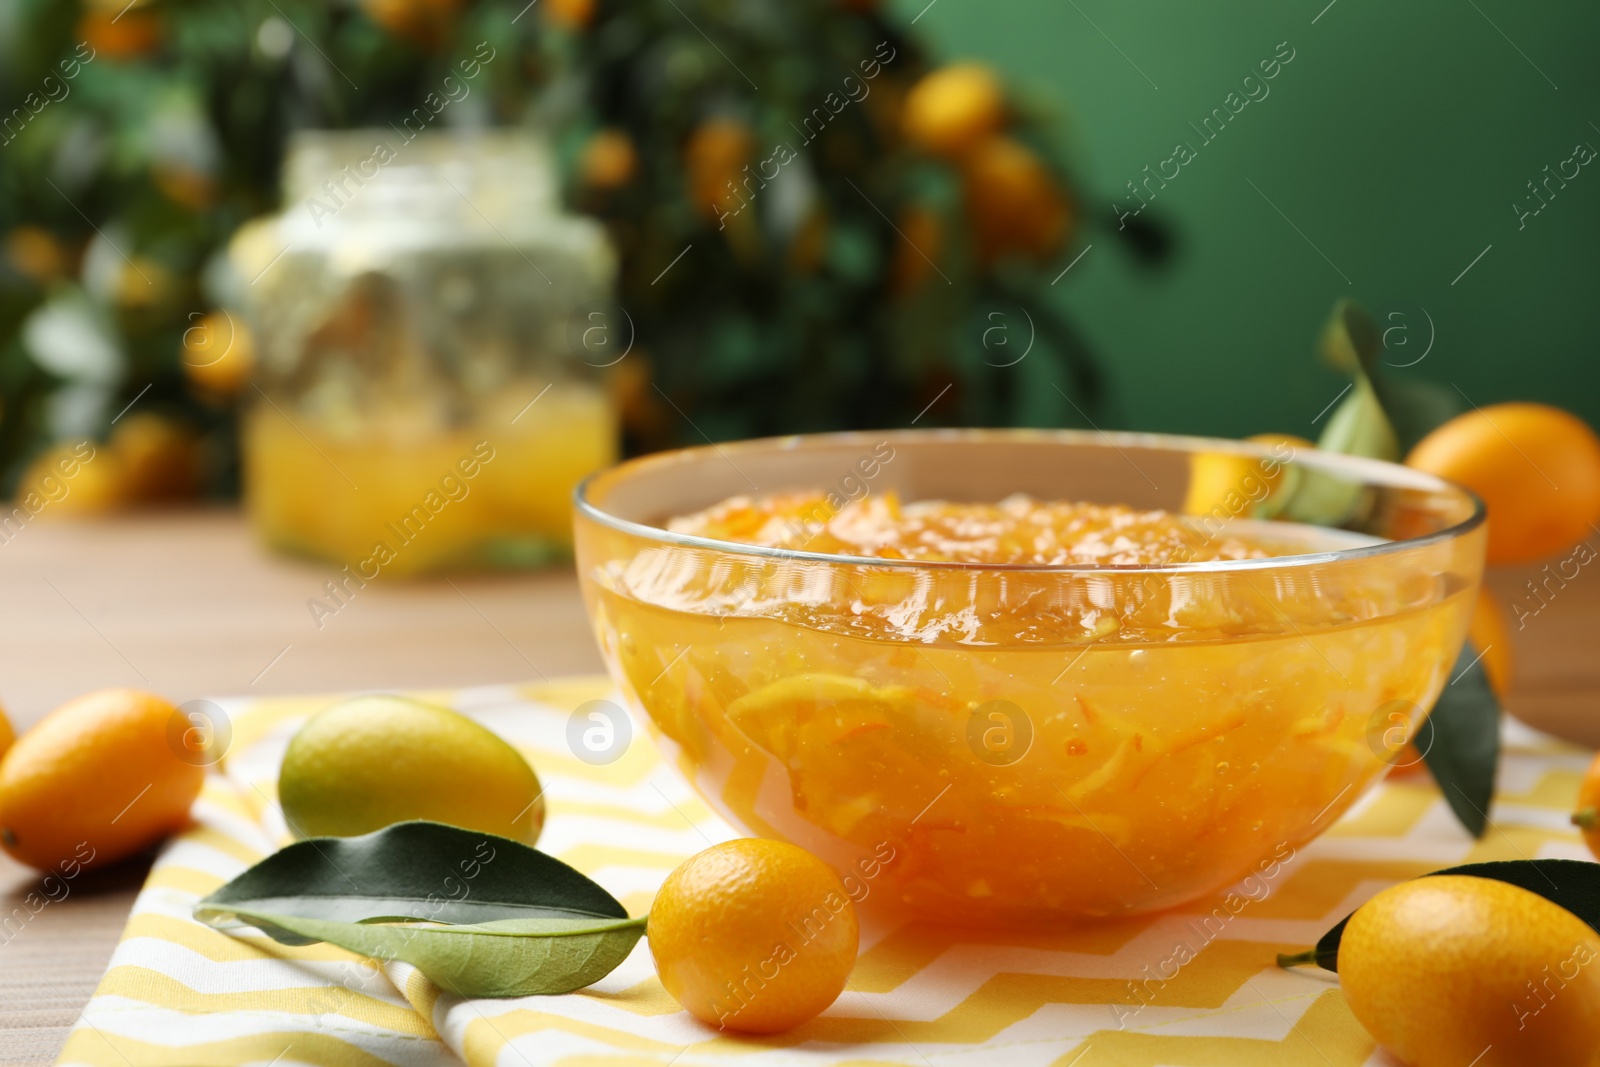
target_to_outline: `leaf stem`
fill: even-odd
[[[1571,817],[1571,823],[1584,830],[1594,830],[1600,823],[1600,809],[1593,807],[1587,807],[1575,812]]]
[[[1285,968],[1306,965],[1316,965],[1318,961],[1318,950],[1314,947],[1295,954],[1278,954],[1276,959],[1278,966]]]

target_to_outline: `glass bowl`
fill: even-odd
[[[1252,876],[1271,879],[1295,849],[1330,826],[1389,768],[1440,692],[1461,646],[1483,571],[1483,506],[1467,491],[1403,466],[1294,448],[1156,435],[976,430],[815,435],[715,445],[637,458],[593,476],[577,490],[576,559],[586,603],[612,677],[687,778],[720,813],[752,834],[792,841],[827,860],[861,905],[938,922],[1010,926],[1129,915],[1170,907]],[[903,501],[994,502],[1014,493],[1185,513],[1197,539],[1240,533],[1285,543],[1294,555],[1148,566],[967,564],[842,556],[741,544],[669,532],[664,522],[739,494],[810,489],[830,494],[816,524],[847,501],[892,491]],[[1296,508],[1317,523],[1283,521]]]

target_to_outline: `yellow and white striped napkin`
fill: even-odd
[[[683,1013],[656,981],[645,942],[609,977],[579,994],[506,1000],[467,1000],[443,994],[406,963],[378,965],[328,945],[286,949],[262,936],[231,937],[193,921],[192,904],[289,839],[274,801],[276,772],[285,744],[303,719],[337,698],[220,701],[234,733],[224,772],[211,775],[195,810],[195,826],[170,842],[153,867],[105,977],[67,1041],[59,1063],[97,1067],[295,1067],[460,1067],[715,1065],[740,1057],[759,1066],[903,1064],[913,1067],[975,1067],[1004,1058],[1009,1067],[1316,1064],[1337,1067],[1388,1063],[1346,1008],[1332,975],[1315,969],[1279,970],[1274,953],[1308,947],[1332,924],[1387,884],[1465,861],[1588,855],[1566,819],[1590,756],[1511,723],[1491,832],[1474,842],[1458,827],[1426,775],[1385,783],[1269,880],[1159,916],[1058,932],[981,933],[864,927],[861,956],[847,992],[821,1017],[787,1034],[759,1039],[720,1033]],[[469,713],[519,746],[545,782],[550,814],[540,846],[605,885],[634,914],[643,914],[661,880],[682,858],[737,834],[690,791],[638,728],[619,760],[600,767],[576,759],[568,745],[569,718],[578,707],[610,692],[603,678],[420,695]]]

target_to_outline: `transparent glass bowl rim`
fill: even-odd
[[[749,544],[677,532],[612,515],[588,499],[597,480],[627,472],[636,477],[650,469],[716,458],[731,463],[740,452],[802,450],[812,443],[871,447],[885,440],[892,445],[928,441],[986,443],[1050,442],[1107,449],[1141,448],[1190,453],[1223,453],[1283,462],[1272,446],[1251,442],[1180,435],[1093,430],[937,429],[870,432],[854,431],[769,437],[683,448],[636,457],[587,476],[574,489],[575,510],[595,523],[660,544],[752,557],[915,571],[953,571],[1058,574],[1186,574],[1279,569],[1379,557],[1461,538],[1484,523],[1487,509],[1479,497],[1464,487],[1401,464],[1299,447],[1291,462],[1371,484],[1456,496],[1472,504],[1472,513],[1460,523],[1426,535],[1330,551],[1248,559],[1129,565],[1079,563],[1051,565],[912,560],[817,552]]]

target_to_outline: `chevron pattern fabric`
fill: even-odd
[[[460,1067],[568,1067],[854,1065],[1065,1067],[1240,1067],[1293,1064],[1341,1067],[1390,1064],[1348,1012],[1333,975],[1312,969],[1279,970],[1273,956],[1311,945],[1329,926],[1386,885],[1464,861],[1588,855],[1566,819],[1590,755],[1510,723],[1492,829],[1478,842],[1463,833],[1426,775],[1397,778],[1376,788],[1320,839],[1275,861],[1228,893],[1158,916],[1061,931],[985,932],[863,926],[862,952],[849,988],[827,1013],[790,1033],[759,1039],[716,1032],[681,1012],[656,980],[645,943],[612,975],[579,994],[506,1000],[462,1000],[442,993],[407,964],[377,964],[327,945],[288,949],[258,935],[235,938],[191,919],[192,903],[289,840],[275,797],[275,774],[287,741],[303,718],[337,699],[331,697],[220,701],[234,732],[224,771],[209,777],[191,828],[168,844],[151,871],[106,974],[70,1036],[59,1063],[97,1067],[294,1067]],[[637,915],[647,911],[654,890],[676,863],[712,843],[739,835],[697,798],[638,728],[621,758],[603,767],[585,763],[568,747],[569,720],[577,707],[611,692],[605,679],[419,694],[469,713],[519,746],[545,782],[550,815],[540,847],[595,878]]]

